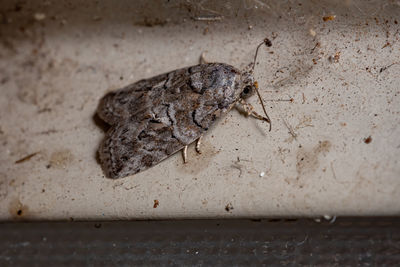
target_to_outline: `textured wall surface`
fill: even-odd
[[[400,210],[400,41],[400,5],[394,1],[300,1],[191,1],[72,1],[3,1],[0,10],[0,219],[98,219],[226,217],[378,215],[399,214]],[[272,41],[272,47],[261,49],[255,75],[273,124],[271,133],[266,124],[244,116],[234,109],[204,137],[202,155],[195,154],[194,147],[189,147],[189,161],[185,166],[179,153],[146,171],[123,179],[113,180],[105,178],[96,157],[97,148],[103,137],[105,127],[94,115],[99,100],[105,93],[141,79],[183,67],[198,64],[201,53],[209,62],[225,62],[241,69],[252,60],[256,45],[266,36]],[[258,112],[262,112],[257,97],[249,99]]]

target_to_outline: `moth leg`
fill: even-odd
[[[201,154],[201,149],[200,149],[203,136],[201,135],[197,140],[195,148],[197,153]]]
[[[264,117],[256,112],[254,110],[253,106],[242,99],[241,98],[238,102],[247,114],[248,116],[252,116],[257,119],[265,121],[268,123],[270,123],[270,120],[268,118]]]
[[[182,150],[183,159],[184,163],[187,163],[187,151],[188,147],[186,144]]]

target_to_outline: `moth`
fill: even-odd
[[[222,63],[207,63],[179,69],[131,84],[121,89],[108,93],[101,99],[97,109],[98,116],[111,126],[99,147],[98,154],[103,169],[107,177],[116,179],[137,173],[157,164],[178,151],[183,150],[183,161],[187,161],[187,146],[196,141],[196,152],[201,153],[200,147],[202,137],[216,120],[238,105],[249,115],[269,123],[271,131],[271,121],[268,116],[258,90],[258,84],[255,80],[253,74],[259,48],[263,45],[271,46],[271,42],[267,38],[257,46],[253,61],[242,72],[230,65]],[[255,112],[250,104],[244,101],[255,93],[257,93],[262,105],[265,117]]]

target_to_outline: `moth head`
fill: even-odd
[[[267,38],[265,38],[262,43],[261,43],[257,46],[253,62],[249,64],[247,68],[242,72],[242,89],[240,95],[240,99],[245,99],[251,96],[256,92],[258,96],[265,114],[265,119],[270,125],[270,132],[271,130],[271,121],[267,113],[263,102],[260,94],[258,90],[258,85],[257,81],[254,80],[254,70],[256,63],[259,48],[263,45],[265,45],[269,47],[273,45],[272,44],[271,41]]]
[[[241,99],[246,99],[251,96],[255,94],[257,89],[258,89],[258,84],[256,81],[252,81],[255,79],[251,79],[253,80],[245,82],[243,84],[242,90],[240,96]]]

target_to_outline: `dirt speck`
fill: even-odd
[[[12,200],[9,205],[9,212],[11,216],[15,219],[24,219],[27,215],[29,211],[28,206],[22,204],[18,198]]]
[[[39,153],[40,152],[34,152],[36,153],[32,153],[19,159],[15,161],[15,164],[19,164],[29,160]]]
[[[154,200],[154,203],[153,208],[157,208],[159,205],[159,201],[158,200]]]
[[[341,52],[336,52],[333,56],[329,56],[328,60],[332,63],[338,63],[340,59]]]
[[[324,16],[323,19],[324,22],[331,21],[335,19],[337,17],[334,15],[330,15],[328,16]]]
[[[225,211],[229,212],[234,209],[233,205],[230,203],[228,203],[225,207]]]
[[[372,142],[372,137],[370,136],[366,138],[365,137],[364,142],[366,144],[368,144]]]

